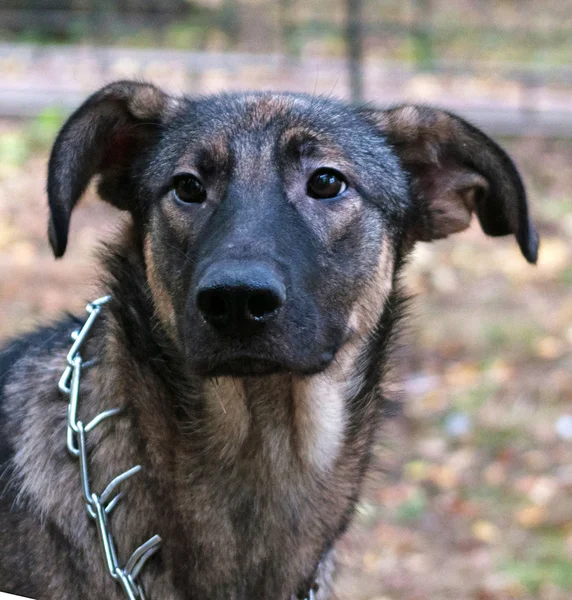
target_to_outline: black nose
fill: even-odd
[[[221,332],[231,335],[249,335],[260,329],[270,320],[274,318],[286,300],[286,288],[284,282],[271,266],[261,262],[243,261],[218,262],[210,266],[199,281],[196,293],[196,304],[206,322]]]

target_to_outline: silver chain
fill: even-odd
[[[72,333],[73,344],[67,355],[67,366],[59,382],[59,389],[69,397],[67,416],[67,448],[71,455],[79,459],[81,482],[87,513],[95,522],[107,569],[110,575],[121,587],[129,600],[146,600],[143,589],[137,578],[146,562],[160,547],[161,539],[158,535],[152,537],[133,552],[124,567],[120,567],[117,557],[115,543],[110,528],[110,515],[124,494],[115,491],[121,483],[142,470],[140,465],[135,466],[114,478],[99,495],[91,489],[87,451],[86,436],[104,420],[119,413],[121,409],[115,408],[103,411],[86,424],[82,420],[78,420],[78,404],[82,369],[87,368],[94,364],[93,360],[84,362],[80,353],[80,349],[94,323],[99,315],[103,306],[110,300],[111,296],[105,296],[94,301],[87,305],[86,309],[89,315],[82,327]]]

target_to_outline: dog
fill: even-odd
[[[90,324],[72,316],[13,342],[0,355],[3,486],[0,523],[0,590],[41,600],[147,598],[157,600],[331,599],[335,544],[349,524],[368,465],[375,433],[388,408],[383,382],[406,296],[399,275],[416,241],[432,241],[466,229],[474,212],[489,236],[514,235],[525,259],[536,262],[539,238],[530,220],[524,186],[513,162],[501,148],[478,129],[453,114],[430,107],[403,105],[384,110],[368,106],[349,106],[335,99],[283,93],[237,93],[198,98],[174,97],[147,83],[124,81],[108,85],[90,97],[66,122],[55,141],[48,166],[49,239],[56,258],[65,253],[72,210],[91,181],[97,177],[99,197],[131,215],[118,240],[103,249],[101,291],[109,297],[89,305]]]

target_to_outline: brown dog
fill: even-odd
[[[348,106],[330,99],[284,94],[236,94],[195,99],[171,97],[151,85],[121,81],[99,91],[71,116],[55,142],[49,166],[50,241],[57,257],[65,252],[71,212],[91,179],[98,175],[100,197],[129,212],[132,218],[121,239],[104,251],[102,290],[112,300],[93,310],[93,326],[68,357],[70,366],[57,389],[78,322],[70,318],[13,343],[0,355],[1,439],[5,484],[0,521],[0,590],[42,599],[148,598],[154,600],[328,599],[333,547],[350,520],[369,459],[373,436],[384,413],[383,376],[403,300],[397,280],[406,256],[417,240],[433,240],[467,228],[474,211],[487,235],[514,234],[526,259],[535,262],[539,240],[529,220],[523,184],[510,158],[484,134],[454,115],[430,108],[403,106],[387,110]],[[142,468],[111,491],[103,492],[113,478],[139,464]],[[102,412],[117,409],[100,422],[87,423]],[[150,543],[129,562],[132,551],[150,538]],[[137,559],[151,556],[143,567]]]

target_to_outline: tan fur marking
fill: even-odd
[[[405,105],[386,111],[379,111],[374,118],[379,128],[388,135],[390,139],[399,149],[401,157],[404,161],[439,164],[440,146],[458,135],[454,121],[448,114],[437,111],[421,113],[422,108],[412,105]]]
[[[282,134],[279,140],[279,145],[282,149],[292,144],[297,144],[303,155],[305,145],[311,145],[313,157],[318,156],[322,166],[329,166],[337,169],[346,175],[356,176],[353,163],[349,161],[343,149],[332,137],[305,126],[295,126],[285,130]]]
[[[283,115],[289,110],[290,104],[288,100],[282,97],[270,94],[266,96],[253,96],[248,99],[249,103],[249,109],[247,113],[251,120],[249,125],[256,127],[263,126],[275,118]]]
[[[413,106],[405,106],[391,113],[392,119],[392,129],[397,129],[403,138],[408,139],[415,137],[419,134],[420,118],[419,112],[417,108]]]
[[[210,137],[208,141],[208,148],[212,155],[212,160],[215,165],[227,164],[229,160],[229,155],[228,136],[221,134],[217,134]]]
[[[246,399],[243,381],[237,377],[218,377],[207,382],[204,387],[207,414],[206,425],[209,429],[211,439],[221,442],[215,450],[219,451],[221,460],[232,460],[236,455],[240,447],[248,435],[250,418],[246,404]]]
[[[170,296],[160,278],[153,255],[151,238],[147,236],[144,243],[144,252],[147,278],[153,299],[156,313],[167,332],[173,340],[177,340],[176,327],[176,318],[174,308]]]
[[[370,280],[361,294],[353,309],[348,322],[348,329],[361,340],[373,330],[381,315],[382,310],[392,288],[392,275],[394,263],[394,259],[389,242],[385,238],[382,242],[377,267]]]
[[[299,451],[301,459],[322,473],[331,470],[340,452],[343,442],[346,421],[347,417],[345,407],[346,398],[344,380],[342,369],[335,364],[326,371],[312,377],[294,378],[293,387],[295,418],[295,426],[300,446]]]
[[[175,202],[172,197],[167,196],[162,199],[160,207],[174,233],[179,240],[186,240],[190,238],[190,234],[192,230],[189,226],[188,216]],[[202,203],[201,207],[207,205]]]
[[[168,96],[163,92],[153,86],[137,87],[134,94],[129,100],[129,107],[133,115],[139,119],[151,119],[156,118],[162,113],[166,106]]]
[[[227,133],[214,131],[198,150],[202,158],[206,158],[209,167],[219,169],[224,165],[228,164],[230,157],[229,138]],[[187,171],[198,176],[196,160],[197,156],[197,148],[191,148],[183,152],[177,163],[176,170],[181,171]]]
[[[279,144],[283,147],[287,146],[290,144],[295,143],[301,145],[305,142],[314,141],[318,141],[320,138],[319,134],[314,130],[307,126],[295,126],[287,129],[283,132],[279,140]]]

